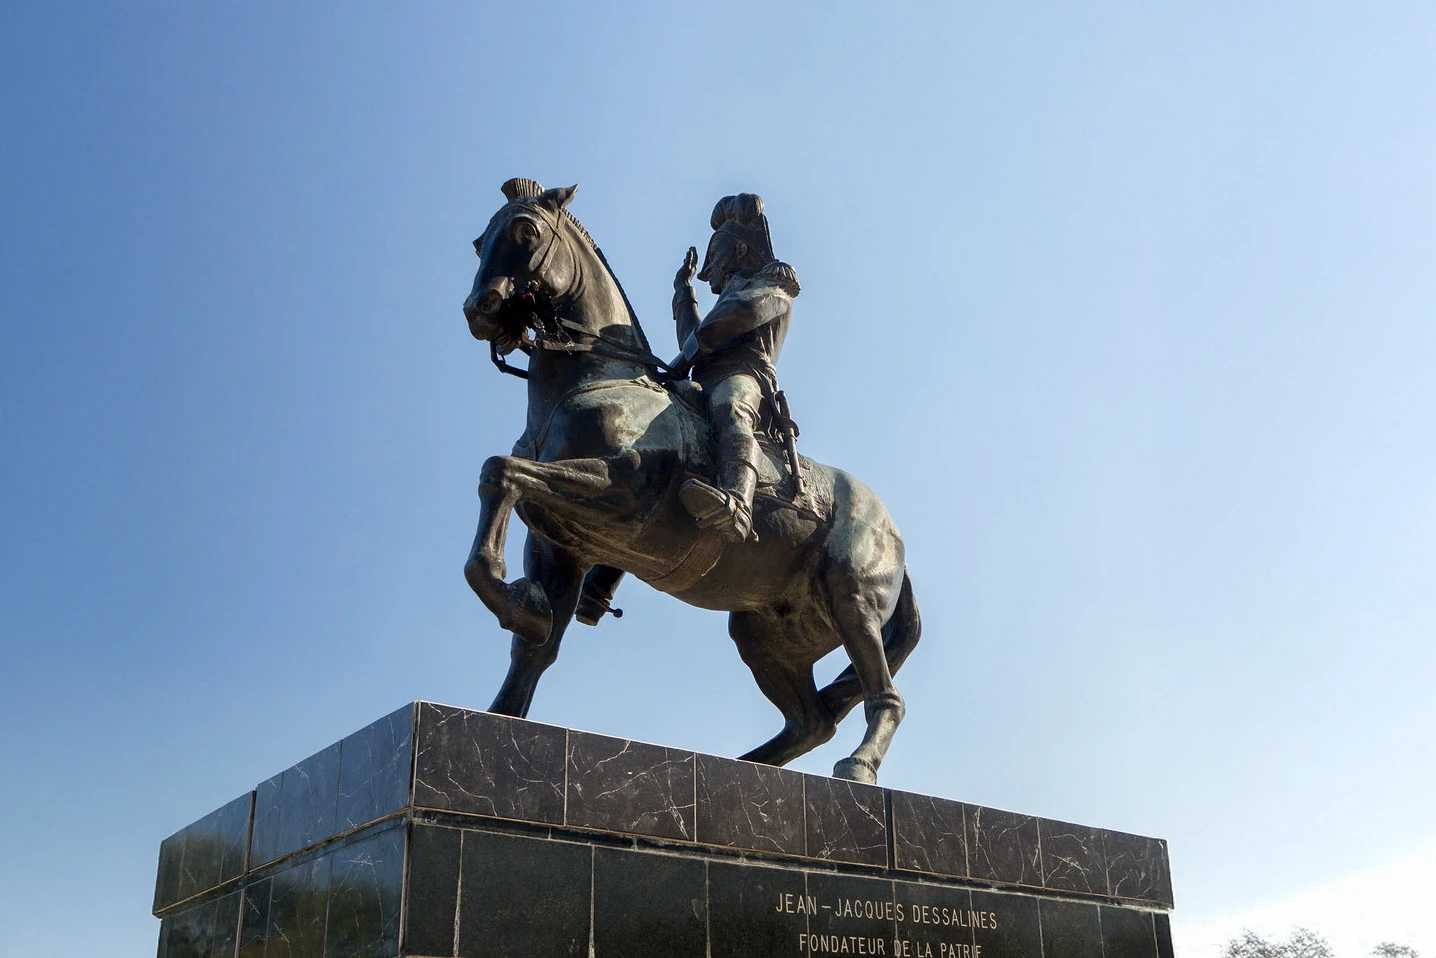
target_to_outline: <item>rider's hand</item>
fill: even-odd
[[[690,286],[698,268],[698,261],[695,247],[690,247],[685,255],[684,262],[675,275],[674,284],[675,291],[681,291],[685,286]]]

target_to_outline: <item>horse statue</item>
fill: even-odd
[[[729,633],[763,693],[785,718],[782,731],[740,758],[780,766],[831,739],[838,723],[861,699],[867,732],[852,754],[836,763],[834,776],[872,784],[905,710],[892,677],[919,640],[921,625],[905,564],[903,540],[883,504],[867,487],[841,470],[800,457],[801,479],[791,475],[780,450],[764,447],[751,537],[731,542],[698,525],[679,500],[683,481],[714,474],[708,427],[695,390],[676,388],[664,364],[654,357],[632,308],[598,246],[568,209],[577,187],[545,190],[532,180],[514,179],[502,185],[506,200],[474,244],[481,262],[463,310],[473,337],[489,341],[495,365],[522,376],[501,358],[517,348],[529,354],[526,429],[513,454],[488,458],[479,483],[480,519],[464,574],[475,594],[513,636],[509,669],[490,711],[526,717],[539,677],[553,663],[574,614],[590,625],[608,606],[582,614],[585,582],[606,574],[609,597],[622,570],[693,606],[729,613]],[[504,550],[511,511],[517,513],[528,529],[522,577],[507,582]],[[821,690],[815,684],[812,665],[841,644],[852,664]]]

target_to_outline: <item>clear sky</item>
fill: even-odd
[[[1170,839],[1182,954],[1201,955],[1201,930],[1360,876],[1400,874],[1435,899],[1430,870],[1379,871],[1436,834],[1436,650],[1436,9],[1426,2],[759,4],[118,4],[0,3],[0,713],[6,730],[0,790],[0,954],[149,955],[159,928],[148,912],[159,840],[288,765],[415,697],[486,707],[507,663],[507,639],[463,583],[480,464],[521,432],[522,386],[497,374],[461,319],[479,233],[512,175],[581,187],[572,209],[606,251],[656,342],[671,348],[670,278],[721,194],[747,189],[766,197],[776,249],[804,283],[780,369],[809,455],[843,466],[880,492],[903,530],[926,637],[898,679],[910,711],[882,773],[886,785]],[[627,583],[622,621],[572,632],[530,715],[540,720],[732,756],[779,727],[732,648],[722,618]],[[1368,948],[1392,926],[1326,907],[1313,922]],[[798,768],[826,772],[860,734],[852,723]]]

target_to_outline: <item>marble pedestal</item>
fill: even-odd
[[[1171,958],[1171,882],[1164,841],[418,701],[324,749],[162,842],[153,911],[161,920],[158,958],[392,958],[396,956],[663,958],[865,955],[936,958]]]

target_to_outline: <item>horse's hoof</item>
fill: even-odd
[[[876,785],[877,780],[877,768],[871,763],[861,758],[855,757],[848,757],[837,762],[834,767],[833,776],[835,778]]]
[[[500,626],[534,646],[542,646],[548,642],[553,619],[552,611],[544,590],[526,578],[521,578],[508,586],[509,600],[505,615],[501,619]]]

